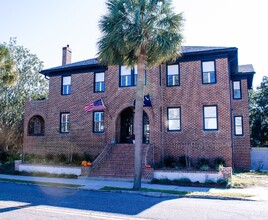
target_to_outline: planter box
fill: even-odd
[[[49,165],[31,164],[16,164],[15,162],[16,166],[15,167],[17,171],[34,172],[44,172],[52,174],[71,174],[79,176],[81,175],[81,167],[75,167],[61,166]]]
[[[223,171],[216,172],[218,171],[212,172],[214,171],[189,171],[169,170],[155,170],[154,173],[154,178],[157,179],[163,179],[176,180],[186,178],[191,180],[191,182],[195,182],[204,183],[208,181],[211,181],[216,182],[220,179],[226,179],[231,178],[232,170],[230,167],[227,167],[222,170]]]

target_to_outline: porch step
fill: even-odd
[[[117,144],[112,147],[112,148],[111,152],[106,159],[99,167],[96,171],[90,174],[89,177],[94,177],[115,178],[123,178],[130,179],[134,177],[134,159],[135,145],[133,144]],[[142,166],[145,170],[145,156],[149,146],[147,145],[143,145],[142,148]],[[144,175],[144,176],[148,177],[148,174]],[[143,173],[145,172],[143,169]]]

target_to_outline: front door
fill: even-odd
[[[120,143],[134,143],[135,136],[134,133],[134,116],[135,116],[134,112],[134,108],[130,107],[121,112],[121,117],[120,136]],[[148,116],[144,111],[143,118],[143,143],[149,144],[150,127],[149,124],[149,120]]]
[[[121,133],[120,142],[123,143],[133,143],[133,139],[134,125],[134,113],[133,108],[126,108],[121,114]]]

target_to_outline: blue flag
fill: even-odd
[[[152,107],[152,106],[149,94],[145,95],[144,98],[143,107]],[[134,101],[133,105],[135,106],[135,100],[136,102],[135,98]]]

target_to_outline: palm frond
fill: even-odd
[[[100,20],[99,25],[102,35],[97,44],[99,50],[98,55],[100,61],[108,65],[121,64],[132,66],[137,63],[139,55],[142,53],[146,58],[147,64],[150,66],[165,62],[171,59],[176,59],[179,52],[181,43],[183,38],[182,34],[183,20],[182,14],[175,14],[172,9],[170,0],[108,0],[107,3],[108,13]]]

